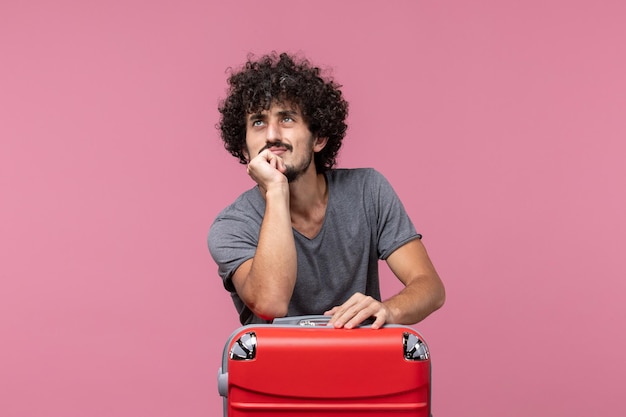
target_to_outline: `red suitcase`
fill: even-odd
[[[275,320],[273,324],[244,326],[235,331],[226,343],[218,378],[218,391],[224,398],[224,416],[232,417],[291,416],[358,417],[401,416],[430,417],[431,377],[430,354],[422,336],[410,326],[386,325],[377,331],[365,326],[354,329],[337,329],[327,326],[328,316],[302,316]]]

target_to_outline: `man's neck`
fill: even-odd
[[[312,239],[320,230],[324,220],[328,198],[328,188],[324,174],[319,174],[314,171],[308,172],[290,184],[290,209],[292,226],[302,234]]]
[[[289,185],[290,193],[290,209],[292,213],[297,213],[305,216],[307,212],[321,205],[325,206],[327,199],[327,186],[324,174],[319,174],[313,170],[303,175]]]

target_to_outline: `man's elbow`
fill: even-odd
[[[433,312],[434,311],[440,309],[445,304],[446,298],[446,293],[444,285],[440,282],[439,288],[435,291],[435,296],[433,300],[434,308]]]
[[[253,305],[249,306],[253,313],[259,317],[265,320],[272,320],[279,317],[285,317],[288,312],[288,303],[274,302],[260,302]]]

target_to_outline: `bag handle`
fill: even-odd
[[[307,327],[307,326],[312,327],[328,326],[331,316],[319,315],[305,315],[301,316],[295,316],[275,318],[272,323],[278,325],[293,325]]]
[[[303,315],[299,316],[292,316],[276,318],[273,320],[272,324],[281,325],[301,326],[306,327],[327,327],[330,321],[331,316],[321,315]],[[370,318],[363,321],[358,327],[365,327],[369,326],[374,322],[374,318]]]

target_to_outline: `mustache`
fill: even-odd
[[[292,146],[281,141],[277,141],[273,142],[269,142],[258,152],[261,152],[267,149],[274,147],[284,148],[288,150],[289,151],[293,151]]]

